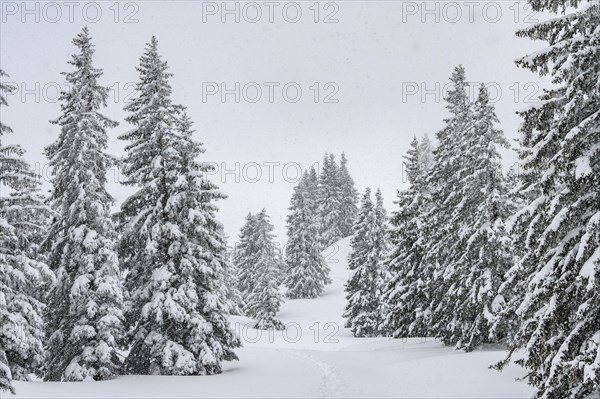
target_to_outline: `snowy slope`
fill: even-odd
[[[523,371],[514,365],[500,373],[487,367],[503,358],[503,351],[476,351],[468,354],[445,347],[431,339],[394,340],[387,338],[353,338],[345,326],[341,315],[345,305],[343,287],[349,273],[346,260],[349,252],[349,239],[343,239],[326,250],[324,254],[331,268],[332,284],[327,287],[322,298],[307,300],[289,300],[284,303],[278,317],[288,325],[288,331],[271,333],[250,328],[251,320],[243,317],[231,317],[245,347],[238,350],[240,361],[226,363],[224,374],[207,377],[125,376],[112,381],[71,383],[15,382],[18,398],[144,398],[265,397],[386,397],[421,398],[527,398],[532,390],[528,385],[514,380],[523,375]]]

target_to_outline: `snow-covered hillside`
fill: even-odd
[[[524,371],[513,365],[501,373],[487,367],[504,357],[503,351],[489,350],[466,353],[447,348],[431,339],[354,338],[344,326],[342,315],[345,304],[344,285],[349,273],[346,259],[350,250],[349,239],[343,239],[323,252],[331,268],[332,283],[318,299],[286,300],[278,316],[287,326],[287,331],[271,333],[250,328],[251,320],[243,317],[231,317],[243,342],[243,347],[237,351],[241,361],[226,363],[224,374],[203,377],[143,376],[125,376],[105,382],[57,383],[35,382],[15,382],[16,398],[142,398],[281,397],[389,397],[412,398],[527,398],[532,389],[524,383],[515,381]]]

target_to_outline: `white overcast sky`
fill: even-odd
[[[222,2],[148,1],[126,3],[102,2],[47,3],[1,1],[0,66],[18,86],[18,92],[8,98],[10,106],[2,109],[1,119],[16,132],[5,142],[17,142],[25,148],[30,163],[45,166],[43,148],[57,138],[58,128],[48,122],[60,114],[55,87],[64,84],[60,72],[71,70],[67,63],[74,50],[71,40],[86,25],[90,28],[96,48],[95,66],[104,69],[103,84],[116,88],[104,113],[122,124],[109,132],[111,154],[122,156],[124,144],[115,137],[128,129],[123,108],[137,78],[135,66],[152,34],[159,39],[159,51],[171,66],[174,101],[185,105],[195,123],[196,139],[206,144],[205,160],[219,164],[219,172],[213,179],[229,197],[220,203],[220,217],[232,244],[236,239],[246,214],[267,208],[281,243],[285,241],[285,220],[298,164],[304,167],[321,161],[324,152],[346,153],[358,191],[381,186],[389,212],[394,209],[395,190],[406,186],[401,174],[401,160],[413,135],[429,134],[432,140],[446,114],[443,102],[434,90],[445,85],[454,66],[464,64],[469,81],[490,84],[502,128],[509,139],[517,138],[520,119],[514,112],[525,107],[546,84],[531,72],[517,68],[513,60],[545,45],[516,37],[514,31],[542,17],[531,12],[523,1],[443,2],[359,1],[313,2],[226,2],[229,9],[239,8],[239,23],[233,14],[222,14]],[[248,89],[237,104],[232,93],[223,102],[220,95],[206,95],[213,81],[235,91],[235,82]],[[112,181],[109,188],[118,205],[131,191]],[[506,166],[517,161],[514,152],[503,151]],[[324,99],[337,88],[336,103],[326,103]],[[256,86],[262,86],[262,97],[252,104]],[[300,100],[292,104],[295,87],[302,89]],[[221,176],[222,169],[235,170],[237,162],[239,172]],[[267,81],[275,85],[272,104]],[[288,98],[282,94],[282,87],[288,83]],[[252,24],[258,8],[263,16]],[[324,24],[326,15],[338,22]],[[315,9],[319,8],[319,22],[315,22]],[[297,8],[303,12],[295,24]],[[258,165],[263,176],[255,177]],[[320,93],[315,103],[316,86]],[[432,91],[423,96],[423,88]]]

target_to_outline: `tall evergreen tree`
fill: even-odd
[[[318,183],[318,200],[320,215],[319,226],[321,245],[322,250],[326,248],[343,237],[340,222],[342,215],[341,209],[342,205],[341,201],[342,195],[341,189],[338,178],[339,170],[333,154],[325,154],[321,172]]]
[[[319,181],[319,177],[314,166],[312,166],[307,170],[305,172],[303,192],[306,198],[303,203],[310,208],[309,214],[316,215],[316,222],[318,227],[319,225],[320,206],[319,199],[320,192]],[[319,271],[320,278],[324,285],[325,286],[331,283],[332,281],[329,275],[330,273],[330,268],[326,263],[325,266],[319,268],[320,272]],[[322,242],[319,229],[317,228],[315,239],[318,242]],[[287,269],[287,262],[286,267]]]
[[[274,235],[272,234],[273,226],[270,222],[265,210],[263,209],[256,217],[254,240],[253,245],[255,249],[255,256],[253,257],[254,267],[254,271],[252,281],[252,287],[247,300],[247,315],[256,319],[256,323],[255,328],[262,329],[273,329],[280,330],[285,328],[283,324],[275,318],[276,314],[279,310],[283,298],[279,292],[279,275],[281,267],[281,262],[275,242],[273,241]]]
[[[432,335],[443,338],[449,345],[457,333],[458,327],[453,320],[454,314],[451,310],[457,305],[446,293],[457,288],[458,280],[450,278],[453,266],[449,259],[449,253],[460,253],[460,246],[464,244],[460,239],[460,225],[452,222],[455,210],[461,203],[463,196],[462,179],[465,173],[463,164],[468,157],[463,145],[465,134],[473,120],[471,106],[468,97],[465,70],[461,65],[454,69],[451,77],[452,89],[448,91],[446,107],[450,113],[450,117],[445,119],[446,126],[437,133],[438,145],[434,151],[434,162],[427,180],[428,189],[430,192],[431,204],[430,208],[423,218],[427,223],[422,226],[426,240],[423,244],[427,249],[420,272],[424,279],[424,294],[428,296],[429,305],[424,314],[429,318],[425,320]]]
[[[292,299],[303,298],[317,298],[322,292],[325,285],[330,283],[329,268],[320,252],[320,246],[318,222],[319,218],[318,209],[314,202],[315,192],[315,182],[316,174],[313,169],[309,173],[305,172],[301,180],[294,190],[289,209],[291,213],[287,218],[287,228],[288,242],[286,248],[285,260],[287,265],[286,277],[283,284],[288,288],[287,297]]]
[[[354,186],[354,181],[350,175],[347,166],[347,160],[345,154],[342,152],[341,156],[340,167],[338,171],[338,182],[340,189],[340,210],[339,229],[342,237],[347,237],[352,235],[353,225],[358,212],[357,203],[358,194]]]
[[[388,335],[389,331],[385,325],[385,317],[388,312],[387,304],[382,300],[386,286],[391,279],[391,274],[386,266],[385,261],[390,250],[389,236],[388,217],[383,201],[383,196],[379,187],[375,193],[374,218],[376,228],[373,240],[376,244],[373,247],[372,258],[377,260],[377,281],[376,285],[377,289],[375,294],[379,302],[379,313],[378,327],[380,335]]]
[[[426,312],[429,305],[430,275],[425,274],[423,259],[427,250],[426,246],[427,240],[423,233],[424,217],[427,213],[429,205],[427,179],[429,171],[421,169],[421,149],[416,138],[411,143],[411,147],[405,157],[404,165],[409,181],[409,188],[398,192],[397,209],[392,215],[390,220],[392,227],[389,233],[389,237],[391,250],[384,262],[384,269],[391,275],[383,288],[382,301],[385,305],[386,310],[384,323],[386,331],[394,338],[414,336],[427,336],[428,331],[427,324],[429,318]]]
[[[103,71],[92,64],[94,51],[88,29],[84,29],[73,41],[78,50],[69,62],[75,70],[64,75],[70,89],[60,95],[62,115],[53,122],[61,129],[57,140],[45,149],[52,168],[53,191],[50,200],[59,214],[50,229],[48,236],[50,267],[56,272],[57,282],[51,293],[46,313],[48,338],[44,379],[51,381],[80,381],[88,379],[103,380],[112,378],[119,373],[120,365],[117,353],[122,333],[122,309],[123,297],[118,260],[115,249],[116,234],[110,216],[110,207],[113,200],[106,190],[106,172],[113,159],[106,154],[107,140],[106,128],[113,128],[118,124],[98,112],[106,103],[109,90],[98,83]]]
[[[353,229],[354,233],[351,240],[352,250],[349,257],[349,267],[352,273],[345,287],[347,303],[343,316],[347,318],[346,327],[351,329],[354,336],[360,337],[382,335],[382,319],[380,297],[379,291],[381,286],[382,274],[381,270],[383,253],[385,249],[385,216],[382,212],[382,204],[378,204],[378,210],[376,211],[371,199],[371,190],[367,188],[362,198],[360,210]],[[378,190],[378,201],[381,202],[381,196]]]
[[[489,103],[489,96],[486,88],[482,85],[477,99],[473,107],[473,121],[463,136],[462,145],[464,154],[469,154],[463,158],[464,168],[459,171],[461,188],[456,194],[460,196],[460,202],[454,207],[450,223],[459,229],[458,242],[452,245],[445,263],[445,269],[450,271],[444,276],[450,281],[450,287],[446,294],[446,303],[452,304],[452,319],[448,328],[442,331],[445,342],[470,351],[480,344],[501,342],[506,337],[506,331],[499,329],[492,330],[496,316],[505,303],[504,298],[498,294],[498,290],[503,281],[504,275],[513,263],[509,238],[503,223],[508,216],[507,192],[497,146],[509,147],[501,131],[493,126],[498,122],[493,105]],[[440,310],[448,314],[448,309]]]
[[[600,48],[598,33],[600,22],[600,5],[597,1],[559,0],[537,0],[529,2],[534,10],[560,14],[556,18],[536,24],[517,32],[518,36],[547,41],[550,47],[518,60],[517,64],[542,75],[551,74],[555,87],[540,95],[540,104],[522,112],[523,122],[521,129],[521,158],[526,177],[540,176],[529,181],[529,192],[540,193],[519,214],[513,231],[515,241],[525,242],[523,254],[512,274],[520,275],[509,307],[516,309],[521,324],[512,341],[510,355],[519,350],[519,363],[528,369],[527,380],[537,388],[537,398],[583,399],[600,392],[600,214],[598,207],[600,195]]]
[[[14,393],[11,380],[22,380],[41,366],[43,359],[43,322],[42,317],[43,305],[40,293],[54,280],[54,275],[37,252],[38,243],[45,233],[45,222],[48,216],[48,210],[44,205],[38,190],[39,182],[29,166],[22,157],[24,151],[17,145],[4,143],[3,136],[13,131],[0,120],[0,326],[0,391],[7,390]],[[0,110],[8,105],[5,95],[14,91],[14,87],[4,83],[1,79],[8,76],[0,69]]]
[[[125,109],[131,113],[126,119],[134,128],[119,138],[128,141],[124,172],[127,178],[126,184],[138,186],[138,191],[122,203],[121,218],[124,228],[120,249],[127,271],[126,286],[131,296],[131,308],[127,316],[131,348],[126,364],[128,372],[138,374],[195,375],[215,374],[222,372],[222,361],[238,359],[232,349],[240,345],[230,328],[225,315],[225,307],[217,285],[226,263],[226,248],[222,225],[217,221],[215,201],[224,197],[206,177],[212,167],[195,159],[204,152],[202,145],[192,140],[191,122],[172,101],[167,66],[158,53],[156,40],[153,36],[140,60],[140,81],[136,84],[137,95]]]
[[[16,179],[12,179],[11,185],[11,191],[7,197],[0,196],[0,213],[14,230],[18,238],[17,245],[14,249],[21,254],[17,260],[24,269],[18,271],[20,288],[15,288],[15,292],[20,292],[19,297],[9,298],[10,307],[14,310],[20,307],[23,319],[19,319],[13,314],[13,322],[19,320],[16,324],[21,335],[20,344],[6,352],[14,380],[29,380],[29,375],[40,371],[43,364],[44,354],[43,343],[44,328],[42,315],[46,299],[45,295],[49,290],[54,279],[54,275],[47,265],[47,258],[41,249],[41,244],[45,238],[54,213],[45,203],[45,199],[39,189],[40,182],[38,176],[34,176],[30,168],[20,172]],[[29,168],[27,163],[24,167]]]
[[[319,198],[319,178],[316,170],[314,166],[313,166],[307,170],[306,174],[303,178],[305,186],[304,185],[305,194],[307,198],[307,204],[311,209],[312,214],[317,216],[317,223],[321,222],[319,218],[320,213]],[[317,233],[320,234],[320,231]]]
[[[446,127],[438,133],[439,146],[435,151],[431,173],[422,174],[422,166],[427,156],[420,152],[426,148],[414,139],[407,157],[407,173],[411,186],[399,195],[400,210],[392,216],[393,230],[391,236],[394,249],[386,263],[394,275],[383,297],[389,308],[386,323],[393,336],[432,335],[441,338],[447,344],[470,351],[481,343],[499,342],[506,339],[507,327],[494,323],[506,300],[498,294],[506,272],[513,262],[508,235],[504,226],[509,210],[505,181],[502,174],[497,146],[508,146],[501,132],[493,126],[498,121],[486,90],[483,86],[474,105],[468,102],[464,69],[459,66],[454,72],[451,79],[454,85],[447,98],[451,117],[446,120]]]
[[[236,245],[234,251],[233,260],[237,273],[236,277],[239,291],[244,303],[243,313],[246,314],[246,304],[253,287],[256,270],[256,259],[257,251],[255,247],[256,240],[255,235],[257,228],[257,215],[253,215],[252,213],[248,213],[245,225],[240,229],[239,241]]]
[[[410,185],[414,182],[421,173],[421,165],[420,163],[422,158],[421,154],[421,150],[418,139],[414,135],[412,141],[411,141],[409,150],[407,151],[407,155],[403,157],[409,162],[403,162],[403,182],[407,181]]]

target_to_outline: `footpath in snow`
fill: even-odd
[[[448,348],[431,339],[354,338],[348,329],[344,329],[344,320],[341,316],[345,305],[344,284],[349,274],[346,261],[350,248],[348,239],[343,239],[323,252],[331,268],[333,281],[320,298],[305,300],[287,300],[277,317],[288,326],[286,331],[269,332],[252,329],[250,319],[243,317],[232,317],[232,322],[243,342],[243,348],[236,350],[241,361],[225,363],[225,373],[214,376],[188,377],[154,376],[122,376],[113,381],[65,383],[29,382],[15,382],[16,398],[150,398],[289,397],[385,397],[410,398],[527,398],[532,390],[526,383],[515,381],[525,373],[519,367],[512,365],[500,373],[488,367],[504,358],[505,352],[497,350],[477,351],[466,353]]]

